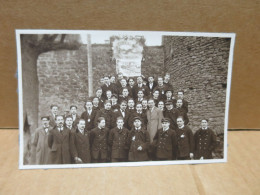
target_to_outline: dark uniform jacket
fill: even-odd
[[[50,121],[49,124],[50,127],[55,128],[56,126],[55,118],[53,114],[51,113],[49,116]]]
[[[85,129],[90,131],[92,129],[97,125],[93,122],[95,122],[95,117],[97,112],[96,111],[92,109],[92,111],[90,115],[89,114],[87,110],[81,114],[81,119],[84,119],[85,121],[85,125],[86,123]]]
[[[74,121],[73,122],[72,126],[76,129],[78,124],[78,122],[80,119],[80,118],[77,114],[76,117]]]
[[[110,110],[102,109],[99,111],[98,111],[95,117],[95,119],[94,124],[97,125],[97,121],[99,117],[103,117],[105,118],[106,126],[109,130],[110,129],[113,127],[113,120],[114,114],[110,108]]]
[[[133,88],[133,98],[136,99],[137,98],[137,94],[139,90],[142,90],[144,94],[145,97],[146,95],[146,97],[150,95],[150,93],[148,87],[146,85],[142,85],[142,87],[139,87],[137,83]]]
[[[92,159],[98,160],[102,159],[104,160],[108,159],[108,152],[109,150],[108,145],[108,141],[109,129],[107,128],[100,129],[97,127],[90,131],[90,135],[91,153]]]
[[[113,94],[115,90],[114,89],[114,85],[111,85],[111,84],[107,86],[106,84],[105,84],[101,86],[102,90],[102,98],[105,99],[106,99],[106,91],[110,90],[112,93]]]
[[[140,117],[142,120],[142,127],[145,129],[147,129],[147,122],[148,124],[147,116],[146,112],[142,111],[142,113],[139,113],[135,112],[130,115],[132,116],[129,116],[128,123],[129,130],[130,129],[132,129],[134,125],[133,124],[134,118],[136,117]]]
[[[132,88],[128,86],[124,87],[121,86],[121,83],[120,86],[118,89],[118,95],[117,93],[118,97],[122,96],[122,94],[123,88],[127,88],[129,93],[128,95],[129,97],[133,97],[132,90]]]
[[[182,108],[176,108],[176,111],[177,117],[182,116],[184,120],[184,124],[187,125],[189,123],[189,119],[187,114],[186,111]]]
[[[90,147],[90,143],[89,139],[90,137],[90,133],[89,131],[85,131],[83,135],[77,128],[77,130],[71,133],[70,140],[70,146],[72,158],[79,157],[83,162],[84,163],[89,163],[91,162]]]
[[[169,129],[165,131],[163,131],[162,127],[160,130],[159,128],[154,138],[154,140],[152,144],[156,149],[156,157],[162,159],[173,160],[177,159],[176,158],[177,140],[175,131],[170,129]]]
[[[184,128],[182,129],[177,128],[176,130],[177,142],[177,158],[180,157],[189,157],[190,153],[194,153],[194,139],[193,134],[191,130],[188,126],[184,126]]]
[[[202,157],[205,159],[212,159],[212,152],[215,148],[217,143],[216,140],[216,136],[212,129],[203,130],[200,128],[201,129],[197,130],[194,136],[195,144],[195,159],[199,159]]]
[[[101,108],[101,106],[99,106],[95,107],[94,104],[92,108],[95,112],[98,112]],[[102,108],[103,108],[103,107],[102,106]]]
[[[69,164],[71,163],[70,148],[69,150],[70,140],[70,131],[64,127],[62,133],[59,131],[57,127],[53,129],[49,131],[48,140],[48,145],[50,149],[50,156],[49,160],[50,164]]]
[[[128,145],[130,146],[129,153],[128,157],[129,161],[144,161],[148,160],[148,151],[150,143],[149,135],[148,131],[144,130],[145,129],[137,130],[134,129],[129,132],[128,141]],[[142,150],[140,151],[136,149],[140,146],[142,146]],[[135,135],[135,141],[132,140],[132,139]]]
[[[124,128],[120,129],[117,127],[115,128],[114,128],[110,131],[109,136],[108,142],[111,149],[111,159],[115,158],[120,159],[127,159],[128,157],[128,147],[127,143],[128,133],[129,132],[128,129]]]
[[[175,130],[177,127],[176,118],[177,120],[177,114],[178,114],[176,109],[172,108],[174,109],[168,110],[167,109],[163,111],[163,114],[165,118],[169,118],[170,120],[170,129]]]

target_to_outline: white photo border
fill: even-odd
[[[222,163],[227,162],[227,150],[228,144],[227,140],[228,120],[230,97],[232,72],[234,49],[236,33],[221,33],[199,32],[178,32],[156,31],[134,31],[100,30],[54,30],[20,29],[16,29],[16,39],[17,53],[18,75],[18,83],[19,117],[19,169],[48,169],[71,168],[84,168],[107,167],[127,167],[142,166],[165,165],[188,164],[199,164],[218,163]],[[118,163],[100,163],[78,164],[68,164],[46,165],[24,165],[23,158],[23,126],[24,128],[23,119],[23,101],[22,78],[22,63],[20,35],[23,34],[77,34],[81,35],[90,34],[92,35],[98,32],[109,33],[115,33],[131,35],[135,35],[139,33],[143,35],[147,34],[151,34],[155,36],[187,36],[208,37],[229,38],[231,39],[228,64],[227,86],[225,108],[224,133],[224,147],[223,154],[224,154],[222,159],[200,160],[185,160],[163,161],[122,162]]]

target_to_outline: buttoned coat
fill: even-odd
[[[142,113],[138,113],[136,112],[132,113],[131,117],[130,115],[128,121],[128,125],[129,129],[132,129],[134,125],[133,126],[134,118],[136,117],[140,117],[142,120],[142,127],[145,129],[147,129],[147,121],[148,123],[147,118],[147,116],[145,111],[142,111]]]
[[[193,134],[191,130],[188,126],[185,125],[183,129],[179,129],[179,128],[176,129],[177,143],[177,158],[180,157],[180,158],[185,157],[189,157],[190,155],[190,153],[194,153],[194,138]]]
[[[92,109],[91,114],[89,114],[87,110],[82,113],[81,115],[81,119],[84,119],[85,121],[86,126],[85,124],[85,130],[91,131],[90,130],[92,129],[96,126],[95,121],[95,117],[97,112],[96,111]]]
[[[202,157],[205,159],[212,159],[212,153],[215,148],[217,143],[216,138],[216,136],[213,130],[208,128],[206,129],[208,130],[203,130],[200,128],[201,129],[197,130],[194,136],[195,144],[195,159],[199,159]]]
[[[152,144],[156,149],[156,157],[160,159],[175,160],[176,158],[177,141],[176,134],[174,130],[169,129],[165,131],[164,132],[162,128],[158,130],[154,138],[154,140]]]
[[[65,127],[62,133],[56,128],[53,129],[49,131],[48,140],[48,145],[50,149],[50,153],[49,160],[50,164],[70,164],[71,162],[71,158],[69,146],[70,146],[70,131],[67,129]]]
[[[148,133],[149,131],[150,141],[152,144],[153,140],[153,139],[158,129],[162,128],[161,123],[161,121],[163,117],[162,111],[158,108],[156,107],[155,106],[151,112],[151,109],[147,110],[147,121],[148,119],[147,128]]]
[[[145,129],[137,130],[134,129],[129,132],[128,140],[128,144],[130,148],[128,157],[129,161],[144,161],[148,160],[148,149],[150,145],[149,140],[149,134]],[[142,147],[142,151],[138,150],[137,149],[140,145]],[[133,142],[133,137],[135,137],[135,139]]]
[[[34,137],[33,144],[35,148],[36,162],[36,164],[40,165],[44,164],[48,164],[48,160],[50,153],[50,148],[48,146],[48,136],[50,128],[49,126],[48,129],[47,134],[43,127],[39,127],[41,128],[36,129],[35,135]]]
[[[70,147],[72,158],[79,157],[83,162],[84,163],[89,163],[91,162],[90,145],[90,140],[89,142],[90,137],[90,133],[89,131],[85,131],[83,135],[78,129],[76,131],[71,133],[70,140]]]
[[[188,109],[188,103],[189,105],[188,101],[187,101],[184,99],[182,99],[183,104],[181,108],[182,108],[187,114],[189,110]],[[175,108],[176,106],[176,104],[178,99],[174,99],[173,102]]]
[[[129,130],[123,127],[124,128],[120,129],[117,127],[116,127],[109,131],[109,137],[108,142],[111,149],[111,159],[115,158],[120,159],[127,159],[128,157],[128,148],[129,150],[127,143],[128,136]]]
[[[105,160],[108,159],[108,151],[109,153],[108,143],[109,129],[107,128],[100,129],[97,127],[90,131],[90,139],[91,151],[91,155],[92,159],[97,160],[101,160],[101,159]]]

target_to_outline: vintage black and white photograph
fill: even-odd
[[[16,30],[19,92],[19,169],[69,168],[92,167],[157,165],[209,163],[219,163],[227,161],[227,134],[232,65],[235,34],[231,33],[209,33],[142,31],[98,31],[76,30]]]

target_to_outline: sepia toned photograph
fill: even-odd
[[[235,33],[202,33],[180,32],[140,31],[98,31],[76,30],[16,30],[19,96],[19,169],[38,169],[63,168],[129,166],[184,164],[219,163],[227,162],[227,138],[228,118],[233,54],[235,39]]]

